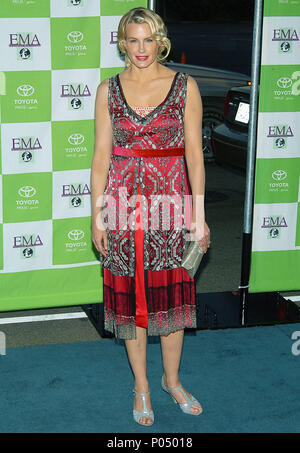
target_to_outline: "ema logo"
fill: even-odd
[[[79,183],[77,184],[73,184],[63,185],[62,188],[62,192],[61,197],[69,197],[69,207],[75,207],[73,208],[83,207],[84,205],[84,196],[89,196],[91,193],[89,186],[85,183]]]
[[[84,247],[88,246],[87,245],[86,241],[82,241],[85,236],[85,234],[83,230],[79,230],[73,229],[75,230],[72,230],[67,234],[68,238],[73,242],[67,243],[65,244],[67,249],[70,251],[75,248]]]
[[[281,216],[266,216],[268,217],[263,217],[263,221],[261,227],[262,228],[267,229],[267,237],[270,239],[275,239],[280,237],[280,233],[282,228],[287,228],[288,226],[285,217]]]
[[[21,249],[20,250],[21,258],[26,258],[24,259],[32,258],[35,254],[35,247],[39,247],[44,245],[41,239],[40,235],[36,235],[32,234],[33,235],[25,235],[17,236],[13,237],[13,248]]]
[[[85,108],[84,107],[83,98],[92,96],[91,95],[90,91],[87,84],[70,84],[72,83],[68,84],[61,85],[61,93],[60,97],[64,98],[68,98],[68,103],[69,109],[73,110],[77,110]]]
[[[9,47],[16,48],[17,50],[17,60],[31,60],[32,56],[33,48],[42,46],[37,35],[32,33],[15,33],[13,34],[9,34]]]
[[[285,149],[287,146],[287,139],[290,137],[294,137],[294,135],[292,129],[290,125],[273,125],[268,127],[268,133],[267,137],[273,139],[273,149]]]
[[[281,29],[274,29],[273,32],[273,36],[272,41],[274,42],[278,42],[278,51],[281,53],[290,53],[292,52],[292,48],[293,42],[298,41],[299,41],[298,35],[296,29],[290,28],[285,28]]]
[[[40,142],[38,138],[36,137],[13,137],[12,140],[12,144],[11,151],[18,151],[19,153],[19,158],[21,162],[29,162],[33,160],[33,154],[31,151],[43,150]]]
[[[116,44],[118,43],[117,36],[117,31],[111,31],[110,34],[110,39],[109,44]]]

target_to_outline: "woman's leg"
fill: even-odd
[[[166,336],[161,336],[162,355],[163,359],[164,373],[164,381],[166,386],[170,388],[174,388],[180,385],[180,380],[178,374],[181,356],[183,341],[184,333],[184,329],[171,333]],[[186,399],[180,390],[176,390],[171,392],[175,399],[180,403],[185,403]],[[199,411],[199,405],[191,405],[191,413],[197,414]],[[184,387],[183,388],[189,398],[191,397],[190,393],[186,391]]]
[[[129,360],[135,377],[135,382],[134,386],[135,390],[141,393],[145,393],[149,391],[148,382],[146,372],[146,353],[147,341],[146,328],[136,326],[137,339],[125,340],[125,342]],[[139,395],[135,395],[134,409],[139,411],[143,411],[142,399]],[[149,417],[142,417],[140,420],[141,423],[148,424],[152,424],[153,420]],[[150,395],[148,395],[145,400],[146,402],[147,410],[150,411],[151,407]]]

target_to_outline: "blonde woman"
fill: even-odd
[[[183,252],[188,244],[186,232],[191,231],[206,253],[210,243],[210,231],[205,221],[204,208],[204,192],[205,176],[201,141],[202,109],[201,97],[195,80],[187,74],[173,71],[162,64],[170,50],[170,42],[166,35],[166,28],[160,16],[147,8],[134,8],[121,18],[118,29],[119,48],[125,55],[126,67],[123,72],[103,81],[98,88],[95,107],[96,121],[95,148],[92,166],[92,227],[93,241],[100,254],[100,261],[103,268],[105,329],[113,333],[116,338],[124,339],[131,367],[135,378],[133,416],[135,421],[145,426],[153,425],[154,419],[146,370],[146,357],[147,335],[160,335],[164,372],[161,380],[162,389],[168,392],[184,413],[198,416],[202,411],[201,405],[181,384],[178,374],[185,328],[196,328],[195,282],[181,265]],[[167,212],[168,226],[162,226],[162,218]],[[163,195],[168,201],[159,209]]]

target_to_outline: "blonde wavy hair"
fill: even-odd
[[[127,68],[131,63],[126,51],[125,41],[126,39],[126,26],[130,23],[136,23],[138,24],[147,23],[150,27],[152,34],[153,39],[159,42],[157,61],[162,62],[166,59],[170,52],[171,47],[171,43],[167,35],[167,29],[161,17],[153,11],[149,9],[141,7],[137,7],[139,8],[134,8],[127,12],[121,19],[119,23],[117,36],[119,49],[120,49],[121,53],[125,54],[125,63]]]

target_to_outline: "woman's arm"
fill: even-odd
[[[205,196],[205,177],[204,160],[202,148],[202,116],[203,112],[201,96],[195,79],[189,76],[187,82],[187,94],[184,121],[185,147],[185,154],[188,171],[189,179],[192,191],[192,203],[193,207],[192,216],[192,224],[191,231],[195,231],[196,237],[201,245],[206,251],[210,241],[209,236],[209,229],[205,221],[204,194]]]
[[[91,173],[91,187],[92,209],[92,218],[93,240],[98,250],[102,252],[102,245],[100,244],[102,237],[99,236],[101,226],[103,227],[100,217],[100,211],[103,204],[103,195],[105,188],[109,169],[110,159],[112,148],[112,128],[111,121],[108,109],[108,79],[106,79],[98,86],[95,103],[95,142]],[[107,239],[105,236],[105,242]]]

